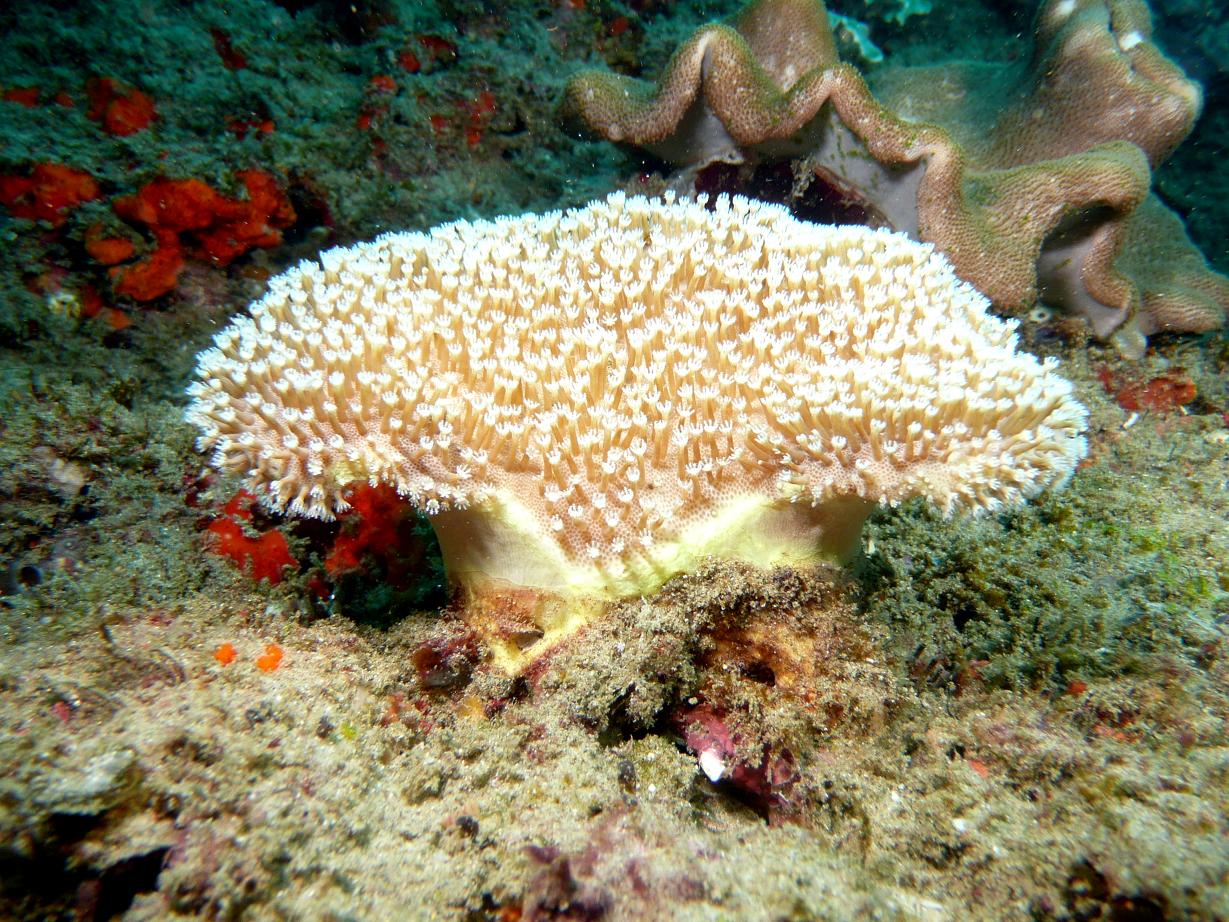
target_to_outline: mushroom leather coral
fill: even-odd
[[[987,304],[932,248],[888,231],[799,223],[784,208],[738,197],[684,202],[616,196],[573,211],[446,225],[425,233],[392,234],[306,262],[271,281],[269,291],[200,355],[189,413],[215,466],[247,475],[251,489],[274,509],[328,518],[345,509],[354,484],[387,482],[429,516],[451,577],[480,601],[496,596],[533,600],[517,627],[493,605],[474,604],[476,626],[511,672],[584,623],[608,599],[645,593],[712,554],[767,565],[844,560],[857,548],[862,523],[873,505],[923,495],[946,511],[998,509],[1064,480],[1084,451],[1084,412],[1053,365],[1016,351],[1015,325],[987,314]]]
[[[925,67],[883,67],[865,80],[852,65],[839,62],[825,9],[819,0],[755,0],[734,21],[703,27],[676,51],[656,84],[604,72],[585,72],[572,78],[565,93],[564,113],[604,138],[649,148],[666,159],[695,168],[714,161],[791,157],[859,203],[877,222],[936,245],[966,278],[1006,312],[1017,313],[1041,298],[1085,317],[1096,336],[1113,339],[1127,355],[1141,352],[1147,335],[1158,331],[1201,332],[1223,325],[1229,304],[1229,279],[1210,270],[1176,218],[1150,193],[1151,171],[1187,136],[1201,108],[1201,90],[1152,44],[1150,14],[1143,0],[1044,0],[1036,16],[1032,53],[1011,64],[954,63]]]

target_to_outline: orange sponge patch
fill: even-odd
[[[271,643],[266,646],[264,653],[256,659],[255,664],[257,668],[263,672],[270,672],[275,671],[279,667],[284,655],[283,649],[277,643]]]
[[[223,266],[252,249],[277,246],[282,240],[281,230],[294,222],[297,214],[271,175],[255,169],[237,173],[247,191],[247,199],[228,198],[198,179],[155,179],[130,196],[115,199],[112,206],[116,214],[131,223],[146,225],[158,243],[155,252],[140,263],[117,272],[116,292],[140,301],[152,300],[173,290],[183,265],[185,252]]]
[[[291,553],[285,536],[275,529],[253,534],[246,530],[240,521],[250,521],[252,516],[250,507],[253,497],[246,491],[241,491],[224,506],[223,516],[210,522],[206,529],[215,537],[213,551],[231,559],[241,568],[250,570],[252,577],[257,580],[266,580],[273,585],[281,582],[285,567],[297,568],[298,563]]]
[[[0,175],[0,201],[14,217],[43,220],[57,227],[63,224],[69,211],[83,203],[97,198],[99,194],[98,184],[89,173],[55,163],[39,163],[33,167],[29,176]]]
[[[184,264],[183,254],[176,240],[167,245],[162,245],[147,258],[131,266],[111,270],[115,278],[115,292],[138,301],[151,301],[173,290]]]
[[[107,236],[101,225],[95,224],[87,230],[85,241],[86,250],[93,259],[104,266],[111,266],[125,261],[132,257],[135,251],[135,246],[132,241],[124,237]]]
[[[99,78],[88,81],[87,89],[90,105],[87,115],[90,119],[100,122],[105,132],[117,136],[129,136],[147,128],[156,117],[156,109],[152,99],[141,91],[124,86],[111,78]]]

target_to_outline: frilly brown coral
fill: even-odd
[[[856,68],[839,61],[825,9],[818,0],[756,0],[730,23],[704,26],[677,50],[656,85],[604,72],[582,72],[568,84],[564,112],[605,138],[647,148],[667,160],[688,166],[792,156],[858,204],[873,220],[937,245],[959,272],[1006,312],[1019,312],[1040,297],[1085,317],[1096,335],[1114,339],[1126,353],[1142,352],[1145,336],[1158,331],[1202,332],[1222,325],[1229,302],[1229,280],[1209,270],[1175,217],[1149,191],[1152,170],[1187,136],[1201,108],[1201,91],[1152,44],[1150,14],[1142,0],[1046,0],[1036,15],[1033,56],[1019,65],[972,63],[915,68],[885,68],[870,87]]]

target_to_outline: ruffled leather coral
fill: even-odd
[[[1188,134],[1201,109],[1201,90],[1151,43],[1151,17],[1143,0],[1045,0],[1035,19],[1033,52],[1019,63],[951,63],[928,67],[887,67],[875,73],[871,86],[853,66],[839,61],[826,11],[819,0],[756,0],[728,24],[705,25],[676,51],[656,84],[605,72],[583,72],[569,81],[564,113],[603,138],[646,148],[670,162],[697,169],[713,162],[794,158],[857,204],[869,219],[935,244],[1001,310],[1016,314],[1040,299],[1085,317],[1096,336],[1113,339],[1126,354],[1142,353],[1146,335],[1159,331],[1200,332],[1222,326],[1229,303],[1229,279],[1210,270],[1175,216],[1149,191],[1152,171]]]

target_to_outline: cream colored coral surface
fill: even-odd
[[[614,196],[577,210],[444,225],[426,233],[399,233],[321,255],[273,279],[267,293],[201,354],[189,412],[216,467],[243,474],[271,508],[326,518],[346,509],[347,488],[359,481],[389,482],[433,520],[453,579],[611,597],[645,591],[709,553],[767,564],[847,556],[870,507],[921,495],[947,511],[997,509],[1064,479],[1084,452],[1085,412],[1053,365],[1018,351],[1014,323],[990,316],[986,299],[958,278],[934,248],[884,230],[808,225],[776,206],[737,197],[695,202]]]

